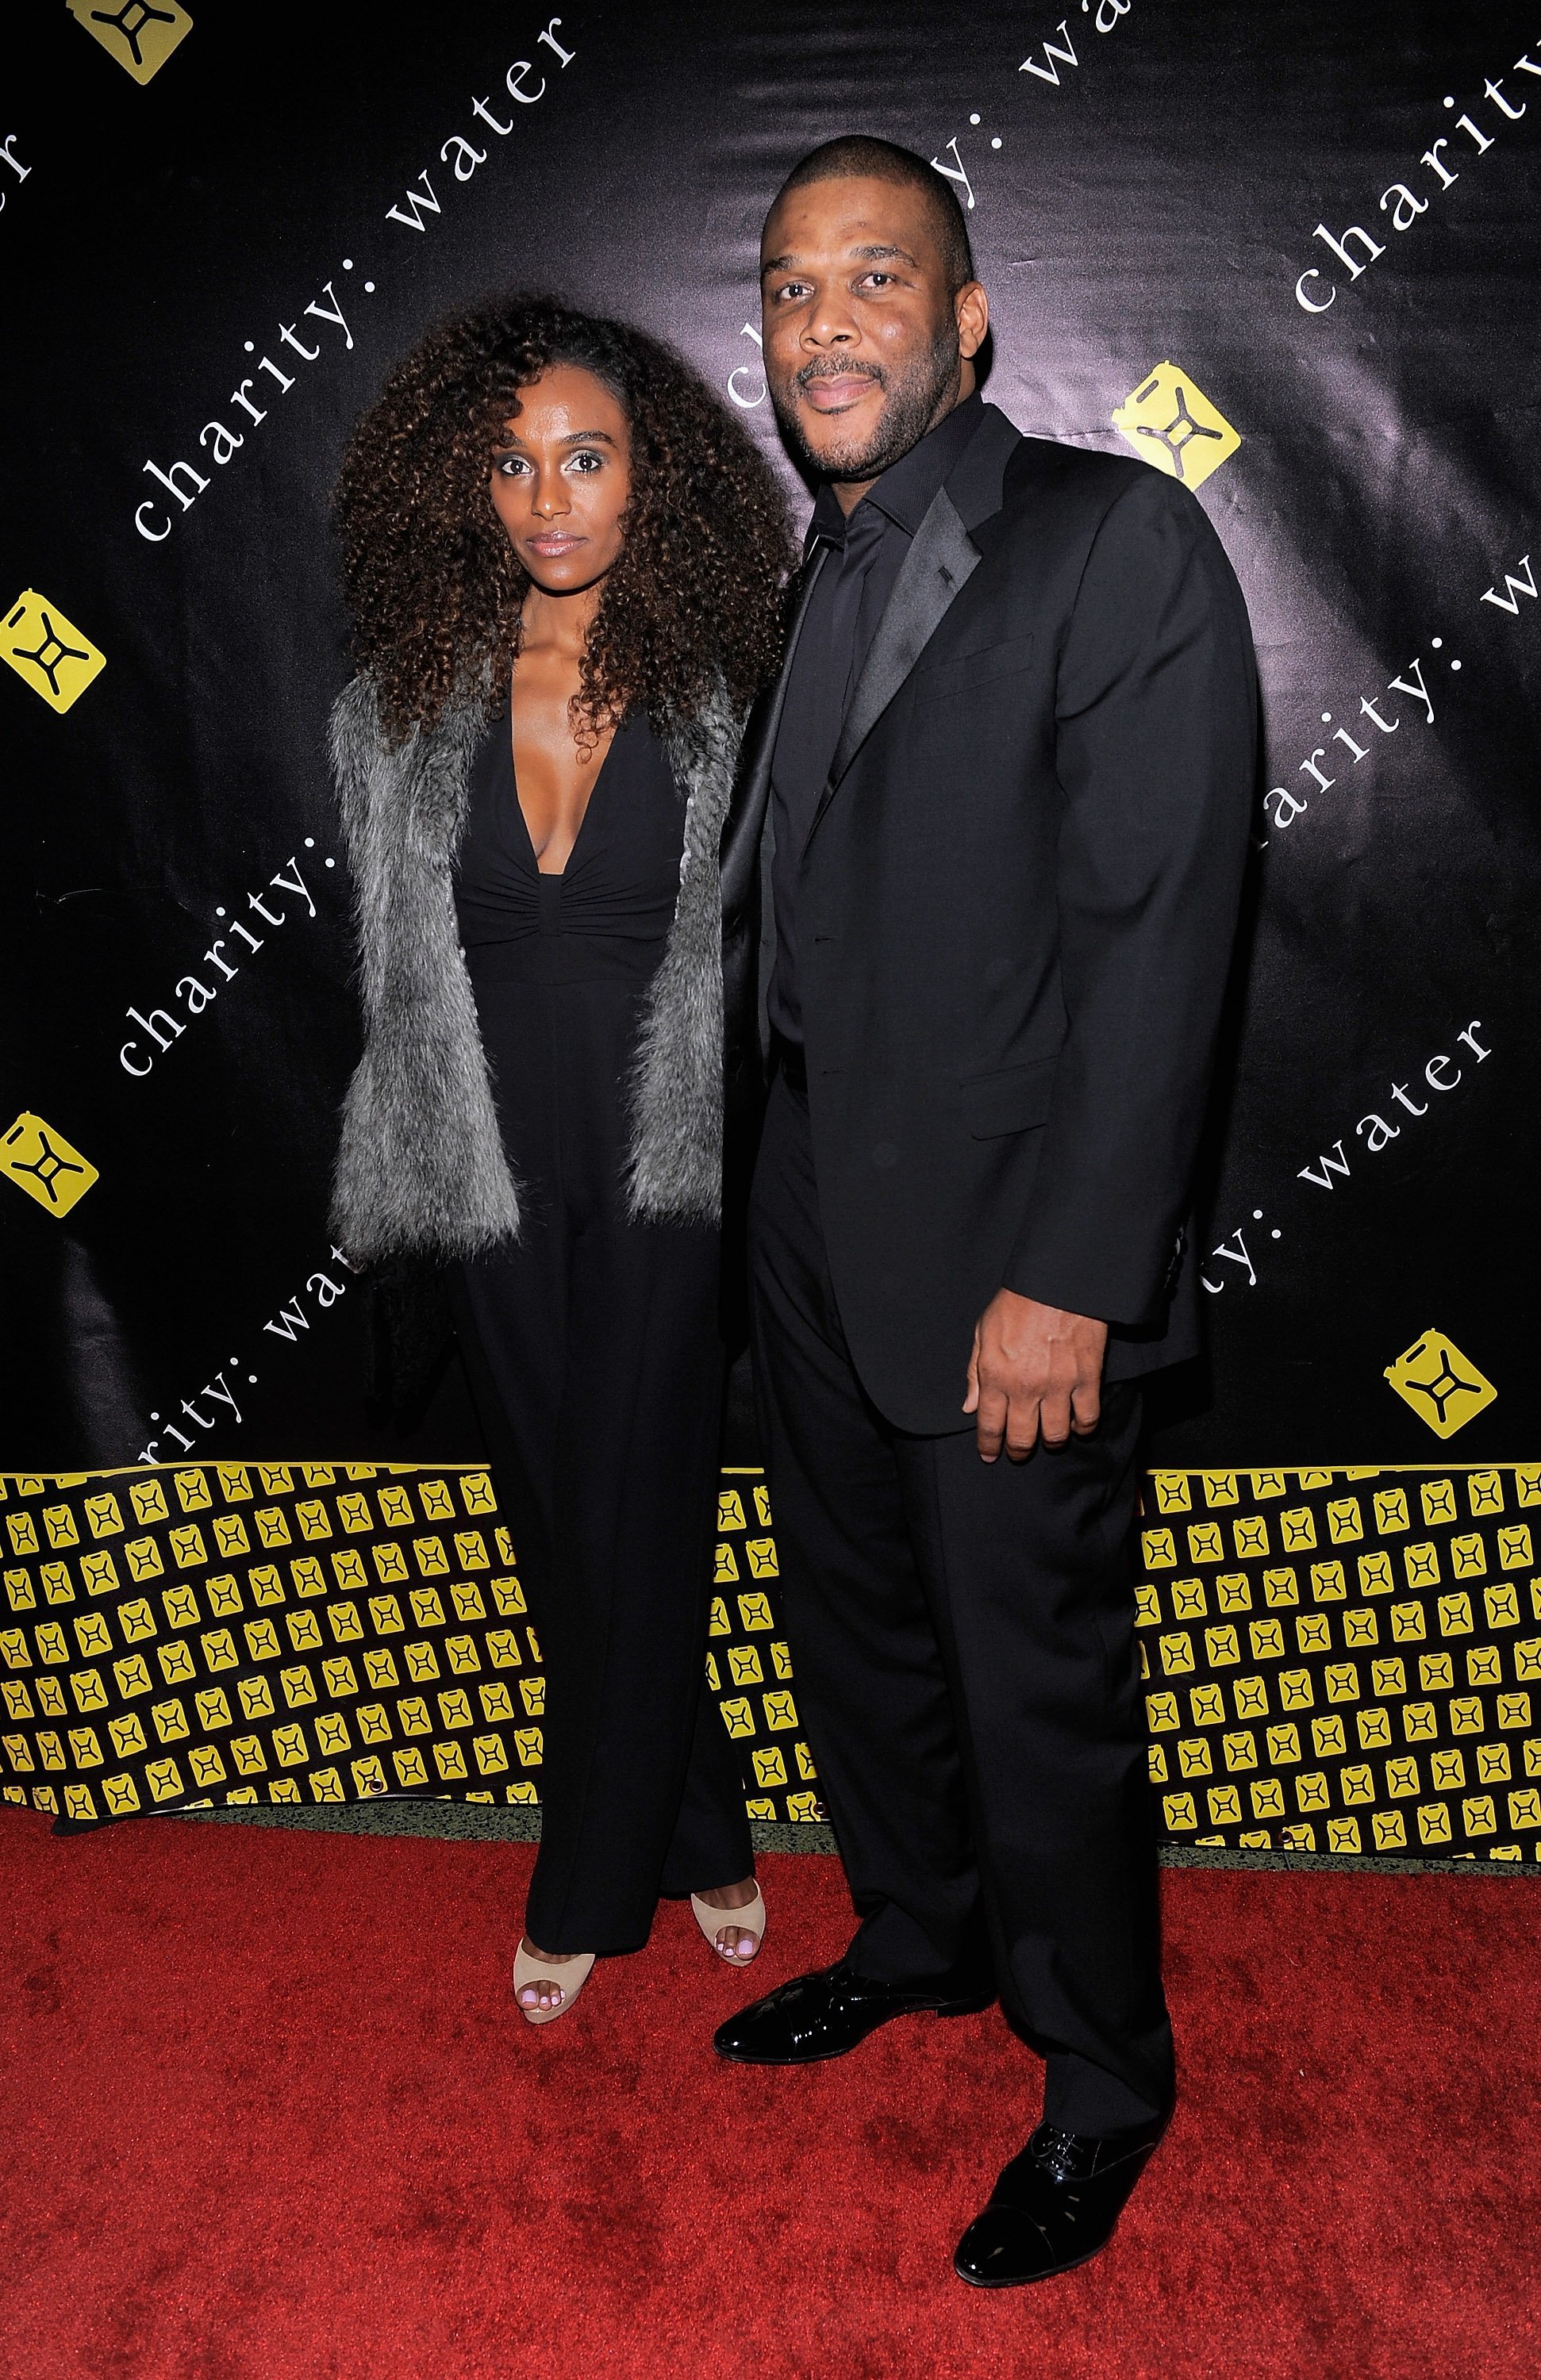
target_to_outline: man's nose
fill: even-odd
[[[859,333],[843,292],[837,289],[820,290],[809,309],[804,330],[804,345],[817,348],[837,345],[855,344],[859,339]]]

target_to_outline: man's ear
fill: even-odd
[[[983,286],[977,281],[969,281],[959,289],[953,300],[961,356],[965,360],[972,360],[983,345],[989,330],[989,300]]]

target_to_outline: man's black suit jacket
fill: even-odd
[[[831,1279],[853,1359],[868,1394],[895,1427],[929,1436],[963,1427],[965,1371],[976,1319],[1001,1286],[1112,1324],[1107,1377],[1130,1377],[1195,1352],[1196,1267],[1181,1243],[1237,915],[1254,790],[1256,687],[1245,606],[1219,541],[1192,494],[1151,466],[1027,438],[990,407],[916,534],[856,688],[799,870],[798,962],[815,1162]],[[729,1113],[751,1107],[765,1079],[765,997],[772,964],[770,771],[787,671],[752,726],[722,847]]]

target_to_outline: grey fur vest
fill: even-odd
[[[520,1234],[520,1193],[502,1144],[468,975],[458,943],[452,874],[467,818],[470,765],[487,717],[481,699],[458,702],[431,728],[394,747],[382,733],[373,683],[360,674],[339,696],[331,717],[331,750],[346,853],[355,886],[366,1045],[346,1097],[330,1221],[335,1244],[360,1263],[409,1253],[454,1260],[483,1254]],[[742,730],[723,692],[696,719],[676,727],[663,740],[686,811],[680,891],[662,960],[646,996],[628,1091],[631,1126],[626,1190],[631,1213],[640,1220],[718,1220],[722,1198],[723,1036],[719,847]]]

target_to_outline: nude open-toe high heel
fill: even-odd
[[[596,1954],[580,1954],[557,1966],[549,1959],[543,1960],[531,1952],[522,1938],[516,1955],[513,1984],[516,2004],[528,2023],[543,2025],[569,2011],[591,1972]],[[522,1986],[543,1980],[556,1984],[563,1996],[552,2008],[526,2007],[517,1998]]]
[[[737,1909],[723,1909],[713,1907],[695,1894],[690,1895],[692,1911],[702,1934],[716,1955],[734,1967],[746,1967],[758,1955],[767,1925],[767,1912],[763,1898],[757,1886],[755,1897],[748,1904]],[[729,1953],[717,1942],[716,1936],[722,1926],[732,1925],[754,1936],[755,1949],[747,1957]]]

